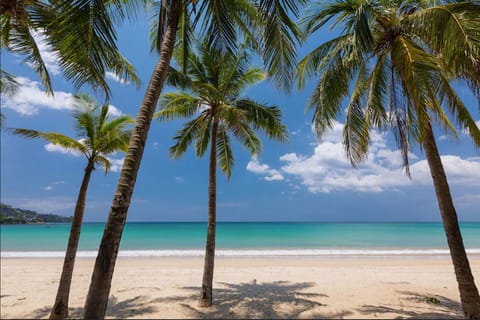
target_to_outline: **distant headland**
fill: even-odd
[[[64,223],[71,222],[72,217],[68,217],[52,214],[40,214],[35,211],[28,210],[17,208],[13,208],[12,206],[1,203],[0,206],[0,224],[27,224],[50,223]]]

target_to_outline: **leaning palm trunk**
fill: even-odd
[[[216,226],[216,163],[217,159],[216,150],[216,142],[218,127],[218,121],[215,119],[212,130],[211,150],[210,154],[209,173],[208,204],[208,221],[206,245],[203,275],[201,293],[199,304],[200,307],[208,307],[212,305],[213,291],[213,279],[214,269]]]
[[[145,145],[153,114],[167,74],[175,42],[177,28],[182,6],[181,1],[173,1],[170,11],[167,28],[162,42],[160,56],[152,75],[139,111],[126,155],[117,187],[96,260],[85,306],[84,319],[103,319],[106,311],[113,273],[123,230],[126,220],[129,206]]]
[[[66,252],[61,276],[55,302],[52,311],[50,315],[50,319],[65,319],[68,315],[68,310],[69,294],[71,286],[71,282],[80,235],[83,218],[86,199],[86,195],[91,175],[94,168],[93,162],[89,161],[85,171],[78,196],[73,218]]]
[[[461,302],[465,316],[470,319],[480,319],[480,298],[478,290],[475,284],[464,245],[458,222],[456,211],[454,207],[447,180],[435,140],[431,126],[427,129],[427,135],[423,143],[423,146],[430,169],[446,236],[449,248],[460,293]]]

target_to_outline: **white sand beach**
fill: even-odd
[[[214,306],[210,308],[198,308],[197,301],[202,272],[202,258],[194,257],[119,258],[115,272],[107,314],[108,318],[364,318],[462,318],[462,313],[453,268],[447,256],[425,258],[421,257],[362,257],[358,258],[350,257],[301,257],[243,258],[219,257],[216,261],[214,284]],[[1,262],[1,318],[44,318],[48,316],[56,292],[63,259],[3,258]],[[70,302],[70,316],[81,317],[94,260],[89,258],[78,259],[74,274]],[[478,284],[480,277],[480,258],[477,254],[469,259]]]

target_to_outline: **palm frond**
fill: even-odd
[[[262,40],[263,44],[263,59],[270,75],[282,89],[288,91],[294,78],[294,71],[297,65],[296,46],[304,37],[302,32],[296,23],[292,20],[291,16],[298,18],[300,9],[307,2],[304,0],[260,0],[258,6],[263,26],[262,30],[263,34]]]
[[[100,155],[96,155],[94,161],[95,163],[100,165],[104,168],[105,174],[107,174],[109,170],[110,172],[111,165],[110,161],[104,156]]]
[[[378,128],[383,129],[387,126],[388,116],[384,105],[386,105],[388,89],[388,59],[386,54],[381,54],[378,59],[372,71],[368,80],[368,93],[365,111],[365,120],[367,124]]]
[[[302,89],[310,78],[318,73],[326,62],[327,62],[334,56],[341,52],[346,51],[352,42],[352,34],[345,34],[347,35],[342,35],[324,43],[314,49],[300,61],[297,67],[298,88]]]
[[[265,134],[270,138],[282,142],[288,141],[288,131],[286,126],[281,123],[281,110],[276,106],[270,106],[259,103],[250,99],[242,99],[235,102],[235,107],[245,112],[246,119],[247,123],[257,130],[259,130]]]
[[[346,109],[345,124],[343,131],[343,143],[345,151],[352,165],[355,166],[366,158],[370,139],[369,126],[365,119],[365,115],[362,108],[362,102],[361,100],[365,93],[367,88],[367,75],[366,69],[364,66],[359,72],[352,94],[350,101]]]
[[[170,155],[173,158],[180,158],[186,151],[189,145],[198,137],[201,132],[202,127],[203,123],[207,120],[204,115],[200,115],[200,116],[186,123],[184,127],[176,133],[173,138],[177,143],[169,149]]]
[[[232,170],[234,163],[234,159],[230,144],[230,140],[228,134],[223,126],[219,126],[217,135],[216,144],[217,155],[218,163],[220,168],[226,175],[229,180]]]
[[[480,3],[476,1],[467,1],[435,6],[416,11],[414,14],[406,16],[405,23],[409,28],[409,32],[411,32],[420,38],[436,53],[438,53],[446,67],[450,71],[457,77],[465,78],[472,82],[477,88],[480,87],[480,21],[479,17],[480,7]]]
[[[448,81],[445,77],[441,77],[440,80],[439,93],[441,101],[445,101],[445,105],[455,118],[459,127],[465,131],[472,140],[474,144],[478,147],[480,147],[480,130],[472,116],[469,111],[455,91],[451,86]]]
[[[202,157],[206,151],[208,147],[212,133],[211,130],[211,121],[206,121],[202,123],[198,136],[195,147],[196,151],[196,155],[199,157]]]
[[[0,69],[0,92],[1,94],[11,98],[15,95],[18,90],[19,84],[16,80],[14,75],[13,75],[2,69]]]
[[[200,110],[201,106],[201,102],[198,98],[186,93],[180,92],[175,93],[171,92],[162,95],[160,99],[160,110],[154,114],[154,118],[156,118],[162,121],[169,121],[174,119],[183,118],[190,118],[194,116]]]
[[[80,152],[84,154],[88,158],[89,154],[89,150],[83,144],[78,141],[67,136],[59,133],[49,132],[42,132],[34,130],[20,128],[12,129],[12,133],[16,135],[20,135],[28,139],[41,139],[54,144],[62,147],[66,149]]]

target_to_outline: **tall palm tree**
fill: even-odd
[[[291,18],[298,15],[299,7],[307,0],[234,0],[224,1],[202,0],[162,0],[159,10],[158,19],[157,47],[159,51],[159,59],[155,67],[140,107],[121,173],[97,256],[85,306],[85,318],[104,318],[119,246],[137,176],[153,114],[168,71],[173,50],[176,44],[187,52],[189,42],[192,37],[192,28],[202,21],[199,27],[203,34],[210,34],[209,44],[227,51],[234,51],[239,37],[258,43],[269,72],[276,79],[285,86],[291,78],[292,68],[295,64],[295,43],[301,39],[301,32]],[[259,35],[260,43],[254,39]]]
[[[110,70],[122,79],[139,84],[139,80],[135,73],[133,66],[121,55],[116,45],[115,23],[127,16],[131,17],[135,1],[112,0],[103,1],[77,0],[79,1],[59,0],[48,1],[44,0],[0,0],[0,30],[1,48],[6,49],[13,53],[25,56],[25,61],[31,64],[35,71],[39,76],[48,94],[53,94],[50,75],[41,53],[39,41],[43,41],[58,58],[58,64],[66,78],[72,81],[73,85],[78,88],[87,83],[94,89],[103,93],[108,100],[110,93],[110,89],[105,78],[105,73]]]
[[[320,73],[320,78],[308,106],[314,109],[313,121],[319,136],[332,126],[334,119],[343,113],[342,101],[350,96],[345,113],[345,127],[343,133],[343,140],[346,152],[352,163],[357,164],[367,156],[370,129],[375,127],[381,129],[392,128],[403,156],[404,165],[408,175],[408,150],[410,141],[417,141],[423,147],[429,165],[459,289],[463,310],[467,318],[480,318],[480,297],[470,268],[449,187],[435,140],[432,125],[434,121],[444,129],[457,134],[454,123],[467,132],[476,146],[480,146],[480,131],[472,117],[451,84],[453,80],[465,80],[474,93],[480,97],[480,2],[442,3],[435,1],[408,1],[390,0],[384,1],[341,0],[313,9],[306,21],[307,32],[312,33],[334,18],[336,24],[344,27],[343,32],[337,37],[319,46],[304,58],[299,65],[299,82],[301,86],[313,74]]]
[[[262,131],[267,137],[282,141],[286,141],[288,134],[285,126],[281,124],[281,113],[279,108],[258,103],[242,96],[246,88],[263,80],[267,76],[262,70],[248,66],[248,56],[243,53],[223,53],[219,50],[210,48],[204,43],[199,45],[197,54],[189,54],[188,65],[185,75],[172,70],[169,79],[178,86],[189,88],[188,92],[167,93],[161,97],[162,109],[154,115],[163,121],[178,118],[192,118],[174,137],[176,144],[170,148],[170,155],[175,158],[181,157],[190,145],[194,143],[197,156],[202,158],[210,144],[208,203],[208,223],[203,277],[199,305],[205,307],[212,306],[212,289],[214,268],[216,221],[216,178],[217,162],[221,170],[230,178],[234,160],[230,141],[232,136],[254,155],[261,151],[262,143],[254,130]]]
[[[68,304],[73,270],[79,241],[88,187],[91,175],[96,165],[102,165],[106,174],[110,168],[110,162],[107,155],[120,151],[126,151],[131,131],[124,128],[134,121],[128,116],[121,116],[110,120],[108,114],[109,108],[108,104],[100,106],[96,102],[86,95],[79,95],[75,97],[75,110],[73,114],[78,140],[62,134],[53,132],[43,132],[26,129],[15,129],[13,133],[32,139],[42,139],[70,150],[78,152],[84,155],[87,161],[75,208],[66,252],[61,276],[54,306],[50,315],[50,319],[65,319],[68,315]]]

